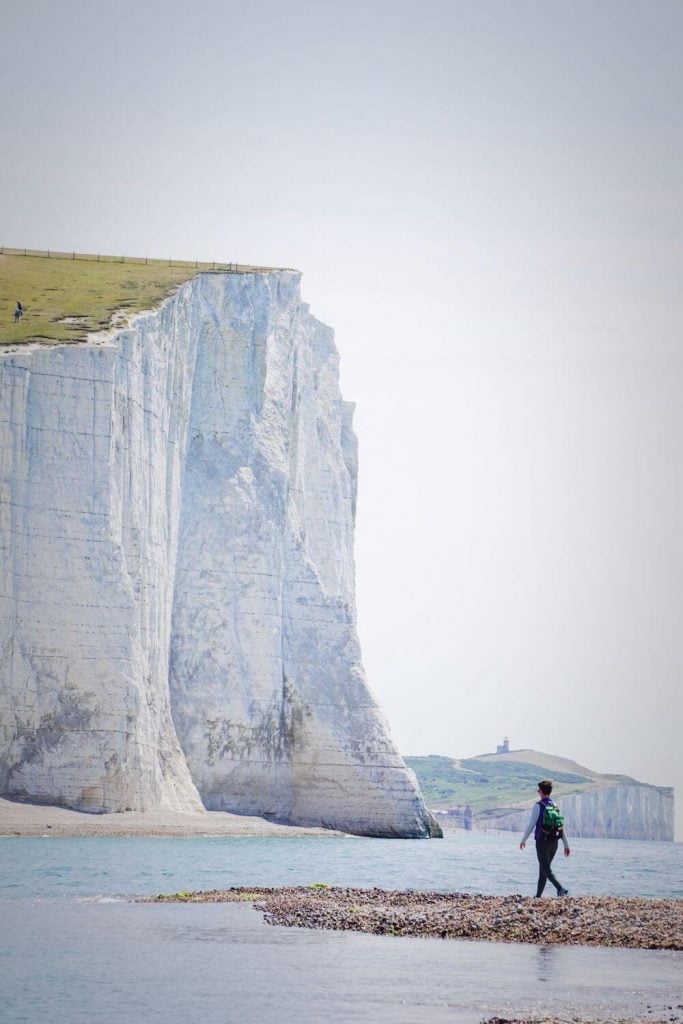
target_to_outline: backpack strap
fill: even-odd
[[[542,830],[543,825],[543,821],[544,809],[545,805],[542,799],[537,802],[539,809],[538,821],[537,819],[534,834],[534,839],[538,840]]]

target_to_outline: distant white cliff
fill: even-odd
[[[313,318],[300,298],[298,273],[203,274],[186,283],[156,311],[136,316],[129,327],[83,344],[23,347],[0,355],[0,794],[98,812],[156,808],[223,809],[372,835],[423,836],[430,834],[430,820],[415,780],[390,740],[386,722],[366,684],[356,630],[353,546],[357,459],[351,405],[341,399],[333,331]]]
[[[619,783],[580,793],[565,794],[557,798],[567,825],[567,834],[575,837],[674,841],[674,795],[672,789],[645,785],[634,782],[630,784]],[[522,810],[499,809],[477,815],[477,826],[504,830],[523,831],[529,819],[529,808]]]
[[[503,745],[497,752],[466,759],[456,759],[435,755],[405,758],[415,772],[435,817],[446,828],[524,830],[528,822],[530,810],[537,799],[536,788],[540,778],[553,779],[553,799],[558,802],[564,815],[568,834],[578,837],[673,841],[674,837],[674,788],[642,783],[626,775],[603,774],[567,758],[530,749],[511,750]]]

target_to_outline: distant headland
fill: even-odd
[[[416,774],[427,804],[444,828],[523,830],[528,820],[529,809],[536,799],[535,786],[542,774],[551,778],[554,784],[553,796],[561,806],[569,833],[574,837],[672,841],[674,837],[674,788],[645,784],[625,775],[601,774],[572,760],[529,749],[511,750],[506,739],[495,752],[463,760],[435,755],[405,758],[406,763]]]

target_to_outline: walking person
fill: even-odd
[[[539,869],[536,897],[541,897],[548,879],[556,889],[557,897],[568,895],[568,890],[562,886],[553,873],[551,865],[558,848],[558,841],[562,840],[565,858],[571,853],[564,831],[562,818],[550,795],[552,791],[552,781],[542,780],[538,785],[539,800],[532,809],[529,822],[520,844],[520,850],[525,849],[527,839],[533,829]]]
[[[16,324],[23,314],[23,307],[20,301],[17,302],[14,314],[14,320]]]

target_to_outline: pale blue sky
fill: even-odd
[[[3,4],[3,58],[0,64],[0,244],[298,266],[313,313],[336,327],[345,397],[356,401],[361,465],[357,543],[359,624],[369,678],[403,752],[469,755],[493,749],[506,732],[515,746],[534,746],[683,790],[681,758],[683,419],[682,259],[683,7],[679,0],[352,2],[96,2],[23,2]]]

